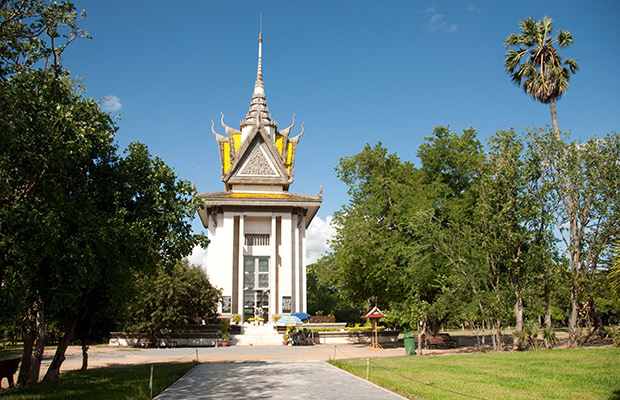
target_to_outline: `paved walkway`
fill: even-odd
[[[101,346],[92,347],[89,351],[89,368],[111,367],[125,365],[154,363],[161,362],[185,362],[195,360],[198,355],[198,362],[225,362],[279,360],[308,361],[326,361],[332,359],[355,358],[373,358],[406,355],[402,343],[382,350],[370,350],[367,345],[351,344],[341,345],[289,346],[246,346],[186,348],[151,348],[145,349],[121,347]],[[61,368],[61,372],[78,369],[81,367],[82,358],[80,346],[69,346],[66,355],[66,359]],[[44,358],[42,370],[46,369],[54,355],[53,351],[46,351]]]
[[[354,398],[358,400],[400,400],[404,398],[358,377],[341,370],[325,362],[317,361],[296,362],[292,361],[256,361],[252,362],[201,363],[155,398],[159,400],[196,399],[272,399],[279,400],[304,399],[339,400],[345,398]]]

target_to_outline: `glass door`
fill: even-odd
[[[243,314],[243,320],[248,321],[252,318],[263,318],[266,323],[269,319],[269,257],[256,257],[246,256],[244,259],[244,291]]]

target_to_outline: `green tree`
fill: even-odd
[[[173,170],[157,157],[151,156],[144,145],[131,143],[125,156],[119,156],[113,142],[116,129],[110,116],[100,110],[96,101],[82,98],[80,89],[67,76],[60,63],[61,54],[73,39],[88,36],[77,25],[81,16],[70,1],[56,2],[34,0],[18,1],[5,0],[0,2],[0,174],[0,301],[1,315],[21,316],[24,339],[24,349],[18,383],[25,384],[38,381],[47,324],[52,323],[64,333],[44,380],[57,379],[66,348],[78,324],[85,324],[77,330],[86,337],[95,315],[108,313],[110,302],[120,301],[122,297],[115,294],[123,278],[132,283],[135,273],[152,270],[160,263],[170,263],[188,254],[197,243],[207,244],[203,235],[194,235],[188,221],[200,205],[188,182],[179,180]],[[107,301],[89,302],[89,296],[101,296]],[[118,277],[116,282],[102,285],[109,276]]]
[[[421,194],[419,181],[412,164],[408,162],[403,162],[394,154],[388,154],[386,149],[379,143],[373,147],[367,144],[359,154],[341,158],[340,163],[336,168],[337,174],[348,187],[349,203],[336,213],[334,219],[336,234],[332,243],[333,255],[333,262],[330,268],[331,284],[336,287],[345,298],[357,304],[365,303],[371,298],[377,298],[381,307],[385,308],[392,302],[401,300],[406,286],[405,271],[409,262],[407,249],[411,241],[411,234],[404,216],[412,205]]]
[[[473,129],[466,130],[459,136],[446,127],[437,127],[420,148],[419,154],[423,166],[416,170],[410,162],[404,162],[379,144],[373,147],[367,145],[358,155],[342,158],[336,169],[339,177],[349,186],[350,202],[336,215],[337,233],[332,245],[332,261],[329,267],[329,282],[345,298],[358,303],[374,298],[378,299],[380,307],[390,310],[394,321],[403,326],[417,327],[420,319],[431,333],[436,333],[441,325],[456,313],[463,297],[456,286],[454,263],[442,251],[442,243],[435,233],[445,228],[447,234],[457,221],[470,218],[474,203],[472,185],[477,181],[484,153]]]
[[[0,77],[5,79],[13,74],[33,69],[50,70],[57,74],[62,73],[61,62],[61,55],[68,45],[77,38],[89,38],[87,31],[79,27],[79,23],[85,16],[85,11],[78,12],[71,1],[21,0],[0,0]]]
[[[0,121],[2,132],[0,155],[0,168],[3,180],[0,190],[0,244],[2,291],[19,293],[24,300],[25,349],[19,382],[36,381],[43,346],[45,314],[63,315],[59,306],[66,299],[70,299],[80,285],[69,276],[84,277],[84,259],[88,254],[81,251],[77,238],[82,222],[90,220],[84,216],[97,193],[88,193],[89,189],[97,186],[99,171],[115,157],[115,148],[112,143],[112,134],[115,130],[109,116],[101,112],[94,101],[81,99],[68,80],[42,71],[21,72],[8,80],[0,81]],[[31,370],[29,364],[35,332],[38,340]]]
[[[199,267],[190,265],[185,259],[175,263],[169,270],[160,266],[154,275],[146,275],[141,277],[138,284],[139,290],[135,299],[130,303],[129,310],[131,320],[130,329],[153,334],[164,329],[171,329],[191,322],[196,318],[212,318],[216,316],[218,303],[221,292],[211,285],[204,271]]]
[[[553,218],[570,260],[571,283],[569,327],[569,346],[577,347],[580,339],[579,308],[585,288],[599,269],[609,267],[613,242],[620,232],[620,170],[617,163],[620,158],[620,135],[613,133],[600,138],[594,137],[583,143],[575,142],[566,143],[553,132],[537,130],[531,132],[532,150],[541,161],[542,171],[541,180],[549,194],[547,198],[549,210],[553,210]]]
[[[342,296],[340,290],[330,284],[330,268],[333,262],[333,252],[321,258],[315,263],[308,266],[307,271],[307,291],[308,313],[312,315],[333,315],[337,321],[346,322],[353,324],[361,321],[361,317],[367,309],[365,302],[360,302],[354,303]]]
[[[543,190],[539,182],[540,164],[537,159],[527,158],[523,139],[513,131],[497,131],[489,140],[488,161],[485,165],[480,183],[477,187],[479,198],[474,215],[477,229],[491,279],[490,281],[498,303],[502,302],[503,285],[508,285],[514,302],[514,315],[516,323],[517,340],[516,347],[521,349],[524,345],[519,338],[524,330],[524,295],[543,274],[543,267],[550,264],[546,258],[553,243],[550,227],[550,217],[544,208]],[[495,323],[497,343],[502,347],[501,332],[502,324],[500,315]]]
[[[616,244],[616,250],[615,259],[611,270],[607,278],[609,282],[610,288],[616,298],[620,299],[620,245]]]
[[[512,33],[504,42],[505,47],[518,47],[515,49],[507,51],[504,62],[507,73],[511,75],[512,81],[535,100],[550,106],[553,130],[559,135],[555,101],[565,94],[568,88],[570,76],[579,69],[577,61],[573,59],[566,59],[557,51],[556,46],[563,49],[573,44],[573,38],[569,31],[560,30],[556,37],[552,36],[553,30],[553,20],[545,16],[542,20],[535,21],[532,17],[528,17],[520,22],[521,33]]]
[[[474,189],[480,178],[481,169],[486,157],[474,128],[465,129],[460,135],[450,130],[449,126],[437,126],[420,147],[417,154],[422,164],[419,170],[426,204],[410,214],[411,228],[415,235],[414,244],[411,248],[412,261],[410,271],[410,280],[413,284],[414,291],[411,296],[418,297],[427,304],[425,317],[423,321],[423,332],[427,327],[431,334],[437,333],[440,326],[451,318],[463,305],[463,287],[458,286],[462,281],[459,272],[460,267],[469,270],[479,267],[475,249],[465,249],[460,246],[466,242],[462,239],[456,240],[465,232],[470,230],[471,218],[476,206],[477,194]]]

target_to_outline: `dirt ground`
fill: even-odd
[[[386,344],[382,350],[371,349],[366,345],[343,345],[287,346],[247,346],[184,348],[155,348],[143,349],[100,345],[89,348],[89,368],[96,368],[166,362],[185,362],[195,360],[202,362],[248,361],[273,360],[292,360],[301,361],[326,360],[345,358],[366,358],[400,356],[405,355],[404,345],[402,341],[395,344]],[[458,349],[441,349],[423,350],[423,356],[431,356],[472,353],[482,351],[492,351],[492,345],[491,338],[487,336],[483,350],[478,348],[476,338],[469,332],[457,332],[451,331],[450,336],[458,341]],[[66,353],[66,359],[61,368],[62,372],[81,368],[82,362],[82,355],[80,346],[70,346]],[[585,347],[612,347],[610,340],[591,339]],[[559,331],[555,333],[559,342],[557,348],[567,348],[568,335],[566,332]],[[46,351],[41,370],[43,375],[53,357],[53,351]],[[504,336],[507,351],[513,350],[513,336],[508,334]],[[7,388],[7,380],[2,379],[2,388]]]

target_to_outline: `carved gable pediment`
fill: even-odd
[[[249,153],[236,176],[245,176],[249,177],[253,176],[260,177],[264,176],[275,177],[279,176],[279,174],[275,167],[269,158],[262,144],[257,141],[250,150]]]
[[[265,130],[260,128],[254,128],[241,145],[230,168],[222,179],[227,185],[234,184],[282,185],[287,186],[293,181],[286,167],[284,160]]]

